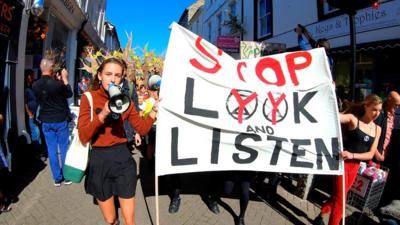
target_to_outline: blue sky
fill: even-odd
[[[149,43],[149,49],[154,50],[158,54],[164,54],[167,48],[170,31],[168,28],[173,21],[177,22],[186,7],[195,2],[195,0],[155,0],[151,1],[141,0],[107,0],[106,19],[116,26],[120,42],[122,47],[125,47],[127,40],[126,32],[133,34],[133,43],[132,47],[138,46],[142,47],[147,43]]]

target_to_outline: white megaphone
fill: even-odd
[[[161,81],[161,76],[156,74],[152,75],[151,75],[148,80],[148,88],[151,90],[155,91],[160,89]]]
[[[112,112],[121,114],[126,111],[129,107],[131,102],[129,97],[125,95],[121,92],[121,88],[113,83],[110,83],[108,89],[109,94],[110,98],[108,105],[110,109]]]

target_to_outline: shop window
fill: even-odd
[[[321,20],[337,16],[338,15],[342,14],[342,12],[338,9],[329,5],[328,0],[317,0],[317,4],[318,10],[319,20]],[[380,4],[390,1],[394,1],[392,0],[380,0]]]
[[[30,17],[28,25],[26,50],[26,54],[31,55],[41,54],[43,49],[43,43],[47,36],[48,29],[48,25],[46,21],[43,20],[38,17]]]

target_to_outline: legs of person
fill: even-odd
[[[153,125],[149,132],[147,136],[148,140],[146,155],[148,160],[152,160],[154,158],[155,148],[155,147],[156,129],[154,125]]]
[[[40,145],[41,143],[40,132],[38,127],[34,119],[35,118],[29,118],[29,125],[31,133],[31,137],[32,141],[37,141]]]
[[[336,192],[332,200],[332,210],[331,215],[329,221],[329,225],[339,225],[343,215],[343,195],[342,176],[337,176],[337,178],[334,185],[335,185]],[[357,175],[358,170],[359,166],[359,162],[353,161],[345,161],[344,171],[346,172],[344,173],[345,179],[345,191],[344,189],[345,198],[347,198],[347,194],[349,190],[354,182]]]
[[[65,122],[58,123],[57,126],[57,134],[56,132],[57,138],[57,142],[60,150],[61,164],[61,169],[63,169],[65,161],[66,155],[68,149],[69,139],[69,130],[67,121],[63,121]]]
[[[245,213],[246,210],[249,202],[249,195],[250,182],[246,181],[241,181],[240,184],[241,189],[240,198],[240,212],[239,217],[244,217]]]
[[[52,123],[42,123],[42,127],[46,142],[47,146],[49,160],[53,178],[56,182],[62,181],[62,177],[61,170],[59,162],[58,155],[57,137],[55,128],[54,128]]]
[[[180,196],[181,184],[180,175],[178,174],[174,174],[172,175],[168,175],[170,176],[171,184],[171,190],[170,195],[171,201],[169,207],[169,213],[175,213],[179,210],[181,198],[180,200]]]
[[[97,199],[98,204],[103,215],[105,221],[109,224],[114,224],[117,222],[116,213],[116,209],[114,203],[114,198],[113,196],[108,199],[104,201]]]
[[[235,182],[234,184],[234,181],[230,180],[226,180],[224,183],[224,193],[228,195],[232,194],[234,186]]]
[[[135,225],[135,198],[131,198],[127,199],[119,197],[119,201],[121,209],[122,214],[124,219],[124,224],[127,225]]]
[[[36,156],[36,157],[40,155],[40,147],[41,141],[40,132],[38,127],[36,123],[35,122],[34,118],[29,118],[29,125],[31,133],[31,137],[32,143],[34,149],[33,150],[34,156]]]
[[[219,214],[220,212],[217,201],[219,197],[220,177],[220,172],[209,172],[208,174],[208,178],[207,191],[205,195],[205,200],[207,205],[211,212],[213,212],[215,214]]]
[[[170,174],[171,184],[171,198],[179,198],[180,196],[181,186],[181,182],[180,175],[178,174],[172,174],[171,176]]]
[[[148,143],[147,145],[146,156],[148,160],[151,160],[153,158],[155,150],[155,146],[154,143]]]
[[[337,186],[336,182],[338,178],[339,179],[337,176],[333,176],[332,178],[333,180],[332,184],[333,184],[331,197],[323,204],[321,209],[320,216],[327,215],[325,214],[330,214],[332,210],[333,204],[333,198],[336,194],[337,190]],[[341,176],[340,179],[342,179]]]

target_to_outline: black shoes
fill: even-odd
[[[321,216],[320,214],[319,216],[317,216],[314,220],[312,224],[315,225],[325,225],[325,224],[322,217]]]
[[[244,221],[244,217],[237,217],[235,221],[235,225],[245,225]]]
[[[214,213],[214,214],[218,214],[220,213],[218,205],[216,200],[211,198],[207,198],[207,205],[210,211]]]
[[[173,197],[170,203],[169,208],[169,212],[170,214],[174,214],[174,213],[178,212],[180,205],[181,200],[180,197]]]

